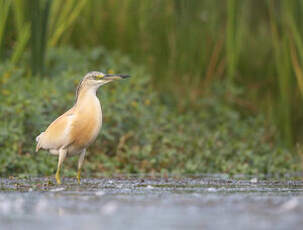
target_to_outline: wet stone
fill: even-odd
[[[130,229],[245,229],[302,229],[303,223],[303,183],[301,179],[290,179],[280,180],[268,178],[246,177],[240,176],[232,178],[225,175],[205,175],[182,178],[168,176],[164,178],[152,176],[120,176],[115,177],[85,178],[79,186],[74,178],[63,178],[63,185],[56,185],[54,178],[21,178],[13,177],[0,179],[0,229],[39,229],[43,226],[44,230],[53,229],[122,229],[126,226]]]

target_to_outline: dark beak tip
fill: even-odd
[[[122,75],[121,77],[124,79],[132,77],[129,75]]]
[[[106,74],[105,77],[110,77],[108,78],[113,77],[118,77],[122,79],[128,78],[132,76],[129,75],[127,74]]]

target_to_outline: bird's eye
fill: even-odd
[[[95,77],[96,79],[100,79],[104,77],[102,74],[97,75]]]

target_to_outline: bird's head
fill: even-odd
[[[77,90],[77,98],[81,89],[93,89],[97,90],[100,86],[110,82],[114,80],[117,80],[126,78],[130,77],[129,75],[119,74],[105,74],[101,72],[94,71],[86,74],[79,84]]]
[[[85,75],[81,83],[81,84],[85,84],[89,86],[100,86],[110,82],[114,80],[122,79],[130,77],[129,75],[117,74],[105,74],[101,72],[93,71],[94,72],[90,72]]]

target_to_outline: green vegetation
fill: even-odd
[[[0,100],[0,154],[1,174],[34,174],[52,175],[56,169],[57,158],[44,152],[34,153],[35,141],[35,136],[45,129],[50,122],[73,105],[75,98],[75,89],[78,82],[89,69],[100,69],[124,73],[129,73],[133,76],[128,80],[113,83],[101,88],[99,93],[102,103],[104,114],[104,123],[101,134],[94,145],[90,149],[84,170],[88,173],[136,173],[159,172],[188,173],[213,173],[217,172],[232,173],[256,173],[260,174],[293,172],[299,169],[298,157],[294,157],[292,153],[281,146],[276,139],[274,125],[266,125],[261,115],[256,116],[244,115],[240,112],[235,101],[242,96],[244,92],[238,88],[223,84],[214,84],[208,95],[196,102],[194,108],[189,103],[178,110],[176,98],[168,95],[162,98],[153,88],[150,76],[143,67],[134,64],[127,58],[117,52],[109,52],[100,48],[95,48],[91,51],[84,51],[80,52],[69,48],[50,49],[46,62],[46,70],[47,74],[45,78],[34,77],[26,73],[26,69],[16,67],[8,63],[0,68],[1,83]],[[76,171],[76,165],[77,157],[66,160],[64,175],[74,175]]]
[[[303,2],[299,0],[189,0],[168,0],[164,1],[136,0],[111,1],[105,0],[69,0],[62,5],[62,0],[0,0],[0,118],[0,145],[1,173],[17,172],[48,173],[55,168],[55,159],[41,154],[29,155],[33,148],[32,139],[56,116],[72,105],[73,97],[70,93],[75,87],[74,78],[80,79],[86,72],[95,69],[131,72],[135,77],[128,83],[106,87],[102,94],[108,115],[105,121],[102,137],[92,150],[91,158],[100,165],[89,163],[88,172],[119,170],[123,172],[146,172],[163,170],[185,172],[216,172],[267,173],[293,171],[298,168],[298,162],[303,133],[301,127],[303,123],[303,48]],[[122,54],[122,58],[117,58],[116,49]],[[124,93],[130,95],[134,100],[125,98]],[[132,59],[132,65],[125,57]]]

